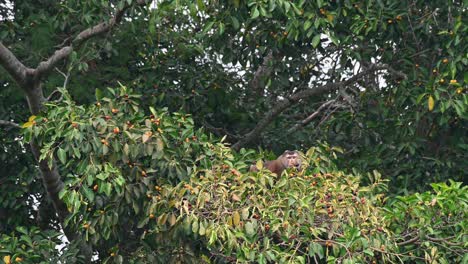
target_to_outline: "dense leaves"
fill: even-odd
[[[261,263],[276,262],[289,262],[300,263],[317,261],[348,262],[394,261],[399,258],[413,261],[461,259],[466,238],[466,210],[458,210],[467,207],[466,190],[460,184],[434,185],[437,196],[428,193],[399,198],[384,206],[388,199],[384,194],[387,187],[380,174],[375,172],[366,176],[348,175],[340,171],[335,162],[341,150],[322,143],[304,153],[303,169],[299,171],[289,170],[281,175],[275,175],[263,169],[262,162],[257,162],[260,172],[247,172],[246,160],[254,159],[253,153],[243,150],[237,154],[224,145],[194,129],[192,119],[186,115],[151,109],[151,117],[144,116],[138,107],[138,97],[124,86],[117,90],[109,90],[110,97],[103,97],[96,103],[87,107],[76,105],[65,91],[62,103],[48,105],[48,116],[31,118],[24,126],[26,139],[33,135],[44,145],[42,153],[43,159],[53,155],[61,162],[60,171],[66,178],[66,186],[60,195],[72,213],[66,222],[80,232],[97,248],[100,260],[121,262],[128,261],[142,262],[165,261],[199,262],[203,260],[219,262],[252,261]],[[363,177],[371,184],[366,186],[360,184]],[[423,243],[425,247],[415,246],[414,243]],[[424,206],[431,206],[435,210],[426,210]],[[459,245],[448,249],[443,245]],[[427,237],[421,237],[420,232],[428,233]]]
[[[356,262],[467,263],[466,183],[468,80],[466,1],[313,1],[261,0],[207,1],[165,0],[152,3],[139,0],[99,1],[0,0],[0,171],[0,263],[87,262],[80,239],[93,247],[96,262],[117,263],[180,263],[245,262],[352,263]],[[304,170],[273,176],[267,171],[248,173],[251,163],[262,169],[262,159],[272,159],[286,149],[304,150]],[[76,37],[110,25],[109,29],[76,43]],[[58,249],[62,229],[72,241]],[[19,67],[9,52],[24,65],[24,76],[11,69]],[[53,58],[54,64],[45,73],[36,70]],[[62,57],[56,55],[65,50],[74,50]],[[260,154],[244,148],[261,148]]]

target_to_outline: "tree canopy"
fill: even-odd
[[[14,1],[0,0],[0,165],[0,262],[9,263],[220,263],[241,262],[264,263],[460,263],[468,261],[467,208],[468,97],[466,4],[462,1],[288,1],[284,0],[176,1],[117,0],[113,1]],[[305,164],[300,171],[289,170],[277,176],[264,169],[262,161],[275,158],[286,149],[299,149]],[[248,172],[251,164],[255,164],[260,172]]]

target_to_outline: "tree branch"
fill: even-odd
[[[304,127],[308,124],[317,116],[321,113],[323,109],[327,107],[336,102],[336,99],[334,99],[324,103],[313,113],[303,120],[297,124],[295,125],[287,131],[287,134],[290,134],[295,132]]]
[[[387,65],[383,64],[372,64],[363,71],[344,81],[333,83],[328,83],[319,87],[303,90],[295,93],[287,98],[280,101],[265,115],[263,119],[259,121],[255,127],[240,140],[233,145],[232,148],[237,151],[244,146],[260,136],[263,130],[281,113],[287,108],[301,100],[317,95],[319,95],[345,87],[355,82],[365,76],[376,71],[388,69],[391,72],[398,73],[397,76],[404,79],[407,76],[402,73],[396,71]]]
[[[52,69],[54,67],[61,61],[68,57],[72,52],[74,47],[70,46],[66,46],[54,52],[54,54],[45,61],[40,62],[36,69],[36,78],[40,79],[41,78],[47,76],[48,74]]]
[[[21,128],[21,126],[20,125],[16,123],[11,121],[1,120],[0,121],[0,126],[7,126],[15,128]]]
[[[2,42],[0,42],[0,63],[5,69],[23,89],[25,88],[27,81],[28,72],[33,70],[23,65],[16,57],[8,48],[4,46]]]
[[[116,11],[115,15],[107,21],[98,24],[82,31],[72,40],[71,45],[62,48],[56,51],[50,58],[45,61],[40,62],[36,70],[37,77],[40,78],[48,75],[53,68],[61,61],[66,58],[71,54],[73,50],[81,45],[86,41],[91,38],[110,31],[113,27],[121,21],[124,14],[127,9],[131,7],[131,5],[125,4],[123,8]],[[146,5],[146,0],[136,0],[137,5]]]

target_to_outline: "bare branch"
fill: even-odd
[[[313,113],[299,123],[295,125],[291,128],[289,129],[287,134],[290,134],[295,132],[304,127],[308,124],[316,117],[327,107],[336,102],[336,99],[332,100],[331,100],[324,103]]]
[[[417,236],[415,237],[414,237],[408,240],[397,243],[398,246],[403,246],[414,243],[419,240],[419,237]]]
[[[28,72],[32,71],[32,70],[23,65],[16,57],[8,48],[4,46],[2,42],[0,42],[0,63],[6,70],[24,90],[27,80]]]
[[[22,127],[18,124],[14,122],[5,120],[0,120],[0,126],[6,126],[16,128],[20,128]]]
[[[64,83],[62,87],[65,89],[66,89],[68,82],[70,74],[70,71],[66,72],[68,73],[66,74],[58,69],[59,68],[55,68],[55,70],[61,74],[65,79],[64,78]]]
[[[355,82],[365,76],[376,71],[383,70],[388,70],[393,72],[394,70],[387,65],[383,64],[372,64],[361,72],[344,81],[333,83],[328,83],[319,87],[299,91],[284,99],[276,103],[274,107],[259,121],[255,127],[240,140],[231,147],[235,150],[237,150],[259,137],[262,132],[277,116],[292,105],[303,99],[318,95],[319,95],[345,87]],[[398,71],[398,77],[407,76]]]

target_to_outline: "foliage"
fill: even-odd
[[[104,38],[86,45],[71,56],[69,63],[61,67],[61,71],[69,76],[67,86],[78,102],[93,101],[89,87],[103,88],[118,81],[132,86],[141,94],[144,108],[155,104],[167,106],[170,111],[180,111],[191,114],[199,127],[204,126],[219,136],[228,135],[227,141],[234,143],[257,124],[281,98],[288,98],[293,92],[314,88],[329,82],[337,82],[374,62],[385,63],[406,74],[406,80],[395,79],[386,72],[365,77],[341,91],[333,91],[301,101],[274,118],[262,136],[248,146],[269,149],[278,154],[284,149],[303,148],[321,139],[343,148],[346,154],[342,161],[350,172],[353,167],[362,172],[378,170],[392,182],[390,191],[400,194],[431,187],[427,183],[452,179],[463,182],[465,168],[461,162],[467,149],[466,136],[467,121],[466,64],[466,25],[462,19],[466,5],[459,1],[414,1],[406,2],[384,1],[287,1],[283,0],[261,1],[168,1],[159,1],[155,7],[128,13],[131,23],[126,23]],[[2,13],[15,13],[14,18],[2,24],[2,38],[16,54],[32,65],[53,51],[51,42],[60,43],[69,36],[108,18],[113,6],[105,1],[66,1],[61,4],[51,1],[36,2],[20,1],[11,8],[1,7]],[[322,104],[333,98],[339,98],[339,106],[326,109],[303,129],[285,135],[285,131],[299,123]],[[43,86],[49,91],[64,84],[62,75],[56,71]],[[252,84],[264,62],[271,73],[259,76],[259,85]],[[14,91],[15,83],[7,81],[4,87]],[[17,97],[11,97],[11,104],[19,103]]]
[[[319,148],[311,148],[306,155],[306,160],[311,163],[306,171],[285,173],[277,177],[266,171],[253,174],[241,174],[234,168],[223,165],[199,172],[199,176],[188,183],[181,183],[174,192],[177,201],[176,206],[182,217],[178,218],[186,233],[196,238],[204,238],[210,250],[219,262],[292,263],[307,263],[319,260],[335,261],[340,263],[369,262],[374,259],[389,260],[389,255],[382,253],[382,248],[393,250],[379,206],[382,202],[382,194],[378,193],[386,188],[377,172],[372,176],[376,181],[373,186],[359,187],[359,178],[330,169],[331,166],[322,166],[318,160],[330,158],[330,153],[320,154],[315,151]],[[169,196],[168,202],[171,203],[173,197]]]
[[[19,226],[11,233],[7,234],[5,233],[0,235],[0,254],[2,257],[3,263],[7,264],[16,263],[49,263],[52,261],[58,261],[58,252],[53,249],[61,243],[59,237],[61,233],[50,231],[44,232],[36,228],[32,228],[29,230],[23,226]]]
[[[468,204],[468,187],[461,184],[450,181],[450,186],[444,183],[432,184],[433,190],[421,194],[417,193],[406,197],[399,197],[392,201],[386,208],[386,220],[391,225],[388,227],[394,231],[400,246],[400,251],[410,254],[412,256],[419,256],[419,262],[424,263],[465,263],[468,259],[466,248],[468,241],[468,224],[467,220]],[[402,258],[403,261],[408,261],[409,258]],[[413,241],[409,244],[407,241]]]
[[[235,154],[225,145],[195,129],[191,118],[183,114],[151,109],[151,116],[144,116],[138,105],[138,96],[123,85],[119,90],[109,89],[109,98],[98,93],[99,102],[88,107],[76,105],[64,90],[64,102],[48,104],[47,116],[31,118],[25,125],[25,139],[33,135],[43,144],[42,158],[55,155],[61,163],[60,170],[66,177],[66,186],[60,195],[72,213],[65,223],[84,235],[99,253],[99,259],[105,262],[149,263],[167,261],[198,262],[287,262],[302,263],[314,261],[343,262],[385,262],[399,259],[415,261],[433,259],[435,252],[444,252],[437,260],[457,259],[464,252],[461,246],[466,240],[466,210],[458,211],[466,206],[466,187],[462,188],[460,184],[433,185],[437,192],[436,201],[445,202],[443,214],[426,210],[421,206],[436,203],[431,193],[417,194],[389,202],[384,193],[387,187],[380,174],[375,172],[366,176],[350,175],[340,171],[336,163],[340,150],[322,142],[304,154],[304,169],[300,171],[289,170],[281,175],[275,175],[265,169],[255,173],[248,173],[246,161],[256,159],[252,152],[243,150]],[[401,248],[398,244],[404,242],[416,231],[429,233],[423,247],[408,244]],[[444,243],[456,243],[460,247],[449,249],[443,247]],[[440,226],[428,226],[436,218]],[[365,177],[370,184],[366,186],[360,183]],[[455,204],[455,197],[461,200],[462,204]],[[257,167],[262,169],[263,165],[259,160]],[[409,222],[395,221],[404,218]]]
[[[64,91],[64,102],[59,104],[48,103],[47,116],[33,116],[24,124],[26,141],[34,136],[42,146],[41,158],[49,160],[54,156],[61,162],[60,171],[65,177],[66,186],[60,197],[64,200],[72,214],[65,222],[76,229],[85,232],[86,238],[99,245],[99,253],[107,256],[110,249],[105,240],[122,241],[123,245],[120,250],[132,250],[135,236],[140,236],[143,231],[141,227],[148,221],[149,213],[141,217],[151,199],[162,199],[158,194],[159,186],[166,183],[176,183],[182,180],[188,180],[197,167],[210,168],[218,147],[222,147],[226,153],[216,158],[232,157],[232,153],[220,143],[213,144],[211,139],[193,126],[193,120],[187,115],[178,113],[170,114],[163,108],[157,110],[150,108],[152,114],[148,117],[141,111],[136,100],[139,96],[132,94],[125,86],[117,91],[110,89],[110,98],[97,94],[101,100],[89,107],[77,106],[71,99],[70,95]]]
[[[0,199],[0,225],[2,253],[13,261],[19,255],[24,262],[71,261],[77,257],[76,240],[62,250],[55,250],[60,223],[41,183],[36,163],[28,145],[21,140],[38,139],[42,159],[52,165],[57,162],[65,187],[60,194],[71,214],[65,222],[76,234],[84,234],[98,254],[98,262],[184,262],[277,261],[384,261],[420,263],[429,262],[467,262],[466,200],[467,106],[467,48],[466,1],[355,1],[255,0],[211,1],[163,0],[142,8],[134,6],[135,0],[101,1],[0,0],[0,42],[28,67],[34,67],[71,42],[79,33],[113,17],[122,6],[131,5],[113,30],[75,46],[72,53],[55,64],[49,76],[36,80],[47,97],[60,86],[60,93],[53,94],[42,113],[30,118],[22,91],[4,68],[0,67]],[[311,149],[304,157],[309,165],[305,171],[275,176],[267,172],[247,173],[248,164],[266,157],[273,158],[285,149]],[[344,86],[294,101],[292,95],[349,80],[374,64],[388,65],[387,69],[365,74]],[[245,149],[236,154],[228,148],[270,117],[259,136],[244,147],[266,149],[262,155]],[[14,127],[5,127],[3,121],[25,122],[23,134]],[[292,103],[288,108],[274,112],[287,100]],[[102,92],[108,86],[115,87],[122,83],[122,89]],[[205,132],[212,132],[219,138],[226,136],[221,142]],[[33,249],[20,241],[33,241]],[[344,153],[332,156],[340,148]]]

